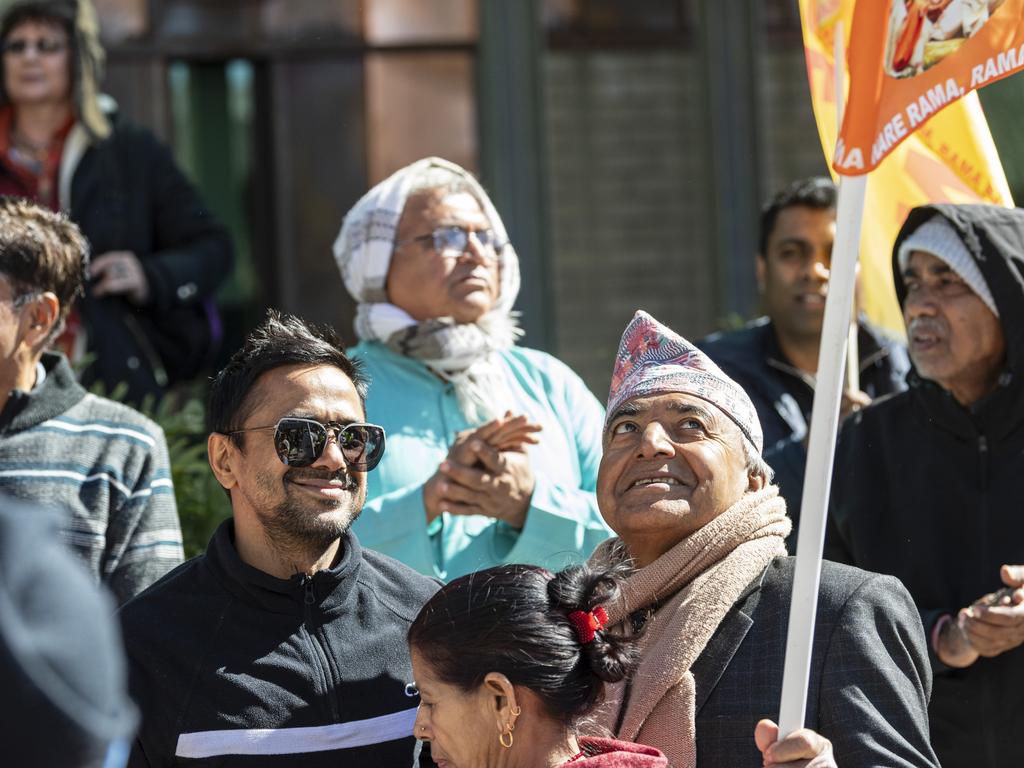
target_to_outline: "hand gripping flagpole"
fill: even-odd
[[[797,546],[797,554],[786,649],[779,722],[780,739],[803,727],[820,575],[825,526],[843,383],[843,374],[854,291],[854,284],[867,179],[866,175],[840,177],[837,207],[837,231],[825,309],[812,414]]]

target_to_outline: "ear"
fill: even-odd
[[[59,321],[60,317],[60,302],[54,293],[47,291],[31,299],[27,305],[26,319],[28,324],[23,339],[25,344],[33,350],[40,349],[49,341],[50,334]]]
[[[515,719],[521,711],[521,703],[517,698],[515,687],[503,673],[491,672],[486,675],[482,684],[482,689],[487,699],[487,707],[496,724],[499,734],[507,731],[510,724],[514,725]]]
[[[755,275],[759,294],[763,294],[765,289],[766,276],[767,270],[767,261],[765,255],[759,252],[755,257]]]
[[[207,453],[210,467],[218,481],[225,489],[229,490],[237,485],[237,481],[234,475],[234,460],[239,450],[229,436],[219,433],[211,433],[208,437]]]
[[[753,492],[762,490],[767,484],[766,477],[762,474],[758,473],[756,474],[752,474],[748,476],[748,491]]]

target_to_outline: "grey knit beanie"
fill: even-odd
[[[915,251],[922,251],[933,255],[949,266],[987,306],[998,319],[999,313],[991,292],[976,262],[960,237],[956,229],[942,215],[936,215],[914,230],[900,245],[898,252],[898,261],[901,272],[906,269],[911,253]]]

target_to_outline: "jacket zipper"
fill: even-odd
[[[782,372],[793,376],[801,380],[813,390],[816,388],[816,376],[810,375],[795,367],[774,358],[766,358],[766,364]],[[859,364],[859,372],[864,373],[879,360],[888,357],[889,352],[886,348],[882,348],[861,360]]]
[[[340,722],[340,714],[334,694],[335,688],[329,672],[330,668],[326,653],[317,638],[315,632],[316,628],[313,619],[313,607],[316,601],[314,583],[312,577],[304,576],[302,582],[304,593],[304,610],[305,616],[304,629],[311,648],[313,661],[324,687],[325,696],[328,709],[333,722]]]
[[[982,491],[988,491],[988,450],[987,439],[985,435],[979,435],[978,440],[979,465],[980,475],[980,485]]]
[[[990,684],[984,686],[982,697],[982,705],[983,721],[985,725],[986,738],[984,739],[988,761],[987,765],[994,766],[998,765],[996,744],[998,739],[993,726],[992,713],[998,709],[994,703]],[[987,515],[988,511],[986,503],[989,477],[988,464],[988,450],[987,437],[979,434],[977,444],[979,460],[980,486],[982,493],[980,504],[983,515],[983,531],[987,531],[988,525]],[[988,537],[983,534],[981,545],[982,549],[982,562],[990,562]]]

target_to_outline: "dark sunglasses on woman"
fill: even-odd
[[[275,429],[274,443],[277,454],[283,464],[293,467],[303,467],[310,466],[321,457],[330,439],[335,439],[349,469],[361,472],[368,472],[376,467],[383,455],[385,447],[385,430],[378,425],[363,423],[342,424],[334,422],[324,424],[312,419],[293,417],[284,417],[275,425],[234,430],[225,434],[234,434]]]
[[[50,55],[59,53],[66,48],[66,43],[61,40],[46,38],[41,38],[34,40],[22,39],[18,38],[5,41],[2,45],[2,49],[3,53],[17,56],[25,54],[30,48],[34,49],[39,55]]]

